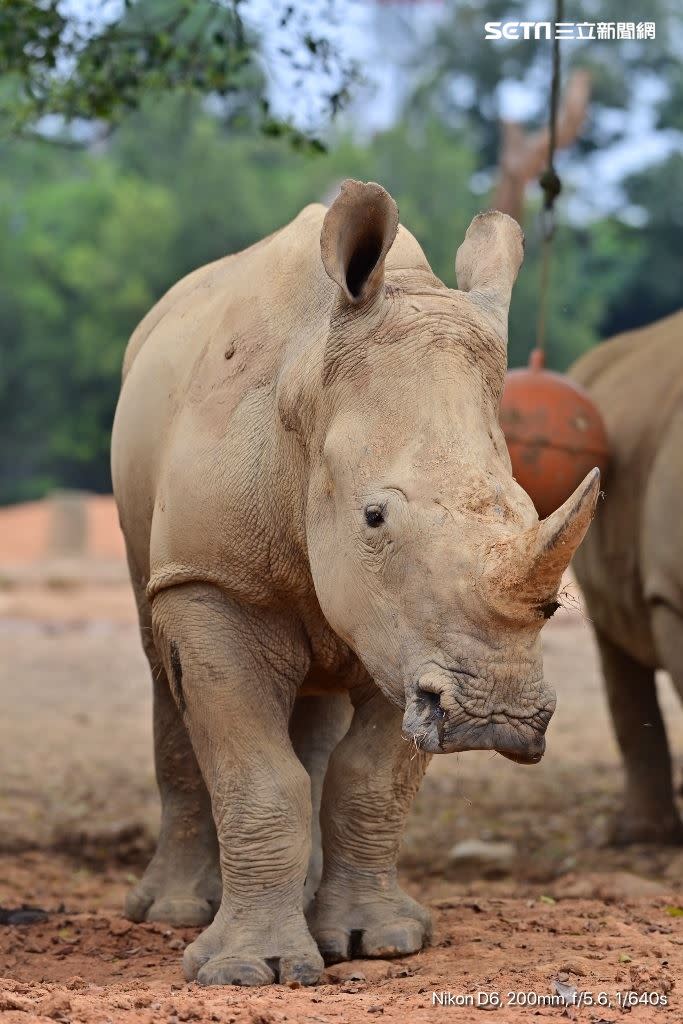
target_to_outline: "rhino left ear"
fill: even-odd
[[[398,225],[398,209],[396,203],[386,190],[374,182],[364,183],[349,179],[342,184],[340,193],[327,212],[323,223],[320,242],[322,259],[327,275],[338,285],[350,303],[359,304],[375,296],[383,286],[385,258],[396,236]]]
[[[479,303],[501,323],[503,337],[507,338],[507,321],[512,289],[524,256],[524,235],[517,221],[506,214],[494,210],[476,215],[467,230],[465,238],[456,255],[455,268],[459,289],[470,293],[472,299]]]

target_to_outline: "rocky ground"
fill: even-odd
[[[0,688],[3,698],[0,755],[0,1019],[23,1024],[36,1020],[100,1022],[212,1021],[258,1024],[306,1021],[324,1024],[365,1021],[478,1020],[487,1008],[500,1021],[556,1020],[615,1021],[683,1020],[683,852],[656,846],[619,851],[607,845],[609,823],[619,806],[620,770],[604,704],[589,626],[573,601],[550,622],[546,638],[546,672],[558,689],[559,707],[549,730],[547,755],[541,765],[529,769],[481,752],[435,759],[413,813],[404,848],[402,870],[409,890],[433,908],[436,944],[420,955],[394,962],[361,962],[332,969],[315,989],[203,989],[183,983],[180,952],[195,931],[127,923],[119,913],[125,888],[140,874],[150,850],[158,812],[152,767],[150,693],[127,588],[108,572],[109,583],[78,584],[77,573],[59,572],[3,580],[0,595]],[[683,753],[683,714],[665,678],[660,689],[675,752]],[[584,1005],[557,1006],[561,994]],[[26,904],[41,912],[13,913]],[[619,1006],[624,991],[634,1006]],[[446,1005],[432,1003],[436,992]]]

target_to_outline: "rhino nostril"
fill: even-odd
[[[444,718],[446,713],[440,702],[440,695],[441,694],[418,687],[417,696],[422,705],[422,709],[429,712],[432,717],[440,719]]]

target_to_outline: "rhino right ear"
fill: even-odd
[[[328,275],[339,287],[350,303],[359,304],[375,296],[383,286],[385,258],[396,236],[398,225],[398,209],[396,203],[386,190],[374,182],[364,183],[349,179],[342,184],[340,193],[328,210],[323,223],[320,240],[322,261]]]
[[[472,299],[496,318],[500,335],[507,341],[507,321],[512,289],[524,257],[524,235],[517,221],[506,214],[493,210],[475,216],[456,255],[455,269],[460,290],[469,293]]]

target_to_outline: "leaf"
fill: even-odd
[[[683,907],[671,905],[665,908],[665,913],[672,917],[683,917]]]

